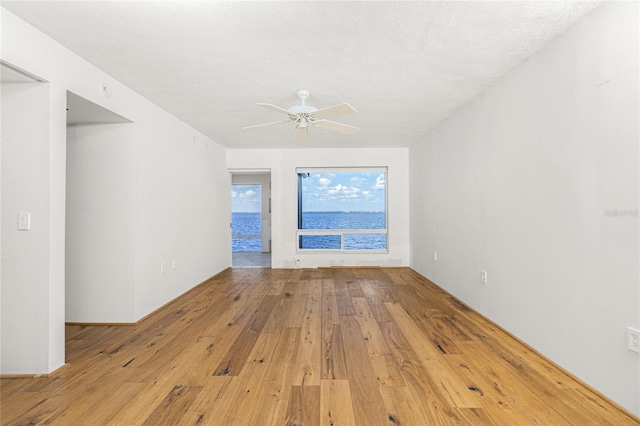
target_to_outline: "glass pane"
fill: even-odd
[[[334,249],[341,250],[341,240],[340,235],[303,235],[299,237],[299,249]]]
[[[329,230],[332,234],[338,230],[370,230],[387,229],[386,216],[386,170],[358,170],[338,171],[308,170],[304,173],[298,173],[298,229],[306,229]],[[350,234],[344,236],[343,247],[340,248],[340,235],[310,235],[300,237],[299,249],[363,250],[387,250],[387,234]]]
[[[387,249],[387,234],[344,234],[344,250],[383,250]]]
[[[352,212],[303,212],[303,229],[386,229],[386,216],[384,212]]]
[[[260,252],[262,248],[261,245],[261,238],[232,238],[232,251],[237,252],[257,251]]]
[[[245,235],[261,235],[261,213],[244,213],[232,212],[232,235],[236,236]]]
[[[253,184],[255,185],[240,184],[242,185],[232,185],[231,191],[232,199],[232,235],[261,235],[261,185]]]
[[[299,173],[299,229],[386,229],[386,173],[380,171],[362,172],[327,172]]]

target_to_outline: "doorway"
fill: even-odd
[[[134,316],[134,279],[135,271],[134,256],[135,184],[135,123],[72,92],[67,92],[66,194],[65,219],[65,317],[67,323],[127,323],[132,321]]]
[[[271,268],[271,192],[270,171],[232,171],[231,200],[232,209],[231,220],[232,242],[231,246],[232,256],[232,268]]]

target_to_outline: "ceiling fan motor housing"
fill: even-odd
[[[305,105],[297,105],[288,109],[289,112],[293,114],[302,114],[304,113],[311,114],[316,111],[317,111],[317,108],[311,106]]]
[[[310,95],[310,91],[306,89],[297,89],[296,94],[299,98],[302,104],[291,107],[287,110],[293,114],[310,114],[318,110],[317,108],[310,106],[306,105],[305,102]]]

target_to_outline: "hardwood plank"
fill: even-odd
[[[289,307],[289,314],[286,319],[284,325],[286,327],[301,328],[303,323],[308,295],[308,282],[306,281],[298,284],[296,292],[292,297]]]
[[[286,324],[289,316],[293,296],[288,294],[289,295],[280,297],[265,324],[262,332],[269,333],[281,333]]]
[[[145,421],[143,425],[155,426],[161,424],[173,424],[178,422],[183,416],[202,388],[199,387],[176,385],[157,408],[152,413]]]
[[[13,395],[20,395],[21,399],[11,398],[11,395],[4,396],[1,401],[2,405],[2,411],[0,411],[2,424],[29,425],[33,425],[40,424],[43,418],[56,411],[59,405],[60,399],[52,401],[52,394],[40,392],[19,392]],[[21,380],[19,379],[4,379],[1,381],[10,380]]]
[[[278,299],[278,296],[264,296],[263,300],[250,319],[245,327],[229,349],[226,355],[220,362],[214,371],[213,375],[228,375],[237,376],[243,367],[260,334]]]
[[[322,360],[321,375],[321,379],[346,379],[346,370],[344,358],[344,351],[340,326],[340,318],[337,303],[335,288],[333,280],[329,279],[323,279],[322,284],[322,300],[321,327],[322,331],[321,352]]]
[[[356,426],[352,403],[351,402],[352,399],[348,380],[321,380],[320,391],[321,389],[320,402],[320,424],[325,425]]]
[[[494,385],[496,391],[506,396],[512,396],[506,400],[511,402],[511,406],[523,414],[531,422],[541,422],[543,418],[548,422],[560,425],[568,425],[573,422],[566,419],[556,410],[557,402],[553,400],[553,395],[549,394],[545,399],[543,395],[538,395],[537,391],[530,383],[522,382],[518,375],[513,375],[511,365],[507,362],[502,362],[483,351],[475,351],[468,348],[469,356],[466,360],[466,365],[474,371],[482,371]],[[584,420],[581,413],[573,413],[576,419]],[[513,394],[524,396],[526,398],[513,398]],[[529,409],[525,410],[522,404],[526,404]],[[477,346],[469,343],[466,347]],[[588,425],[590,420],[586,419]],[[550,387],[544,390],[549,391]]]
[[[350,297],[364,297],[364,295],[360,286],[359,281],[361,280],[355,279],[350,279],[345,281],[344,281],[347,288],[349,292]]]
[[[376,374],[379,385],[387,386],[404,386],[405,383],[395,359],[392,354],[369,306],[365,298],[352,297],[352,300],[356,314],[355,317],[359,324],[372,365]]]
[[[416,402],[415,408],[427,420],[427,424],[439,425],[460,424],[461,422],[455,411],[441,393],[437,387],[422,361],[396,323],[392,322],[384,322],[382,326],[386,340],[400,367],[401,372],[409,390]]]
[[[280,294],[281,297],[274,308],[263,330],[264,332],[271,333],[280,333],[285,326],[290,326],[297,321],[293,318],[294,314],[291,314],[291,307],[294,302],[294,297],[297,287],[296,283],[286,281]],[[288,320],[291,315],[292,317],[291,321]],[[303,299],[301,295],[300,299]]]
[[[467,408],[480,407],[480,403],[475,396],[456,375],[450,374],[446,369],[442,359],[443,353],[424,341],[424,337],[415,337],[423,335],[416,324],[399,304],[387,303],[386,306],[394,318],[396,323],[407,338],[410,344],[418,355],[429,373],[438,390],[448,401],[452,407]]]
[[[220,417],[234,402],[227,396],[232,393],[231,390],[236,388],[232,384],[239,379],[235,376],[211,376],[207,375],[206,378],[201,379],[202,389],[183,417],[177,424],[184,425],[214,424],[219,421]],[[217,415],[213,412],[217,410]]]
[[[500,426],[502,423],[495,423],[487,414],[485,409],[481,408],[456,408],[455,411],[458,417],[462,420],[463,424],[482,426],[486,425],[489,426]],[[512,422],[515,420],[510,420],[509,424],[517,424]]]
[[[387,424],[387,416],[383,405],[383,401],[379,390],[378,381],[367,351],[359,324],[355,318],[346,316],[341,319],[341,323],[344,340],[347,375],[349,380],[355,419],[357,424],[376,426]]]
[[[460,355],[449,355],[445,357],[445,361],[454,372],[464,383],[466,387],[476,393],[481,402],[484,411],[483,415],[493,419],[492,422],[499,425],[508,423],[521,424],[537,423],[540,419],[533,417],[523,417],[516,408],[518,405],[518,401],[513,399],[513,394],[509,393],[504,393],[499,385],[487,374],[486,370],[477,370],[468,360],[469,356],[473,356],[471,351],[468,355],[464,354]],[[458,414],[468,416],[469,411],[462,411],[456,410]],[[474,415],[477,412],[471,411]]]
[[[269,425],[279,425],[284,424],[295,372],[297,355],[300,343],[301,329],[285,328],[278,337],[278,343],[268,364],[265,375],[257,392],[261,397],[257,402],[253,416],[249,424],[254,425],[262,424]]]
[[[376,288],[376,286],[372,280],[361,280],[360,285],[364,296],[374,316],[376,321],[380,322],[391,321],[393,320],[391,316],[384,306],[384,302],[391,302],[396,298],[388,297],[382,297]],[[389,296],[385,293],[386,296]]]
[[[384,269],[384,273],[389,279],[393,285],[397,285],[401,286],[408,285],[409,276],[407,278],[408,272],[405,268],[390,268],[388,269]]]
[[[356,315],[350,298],[351,297],[349,291],[345,282],[339,281],[334,281],[334,285],[335,289],[338,308],[339,315],[343,316],[350,315]]]
[[[321,352],[322,358],[321,379],[347,379],[346,366],[342,334],[340,324],[323,324],[322,333]]]
[[[340,323],[338,306],[334,281],[329,279],[322,279],[322,324],[331,324],[335,325]]]
[[[108,422],[125,406],[130,402],[130,400],[141,392],[145,385],[142,383],[123,382],[121,378],[105,378],[99,380],[100,385],[87,389],[83,394],[81,402],[73,403],[63,409],[59,409],[47,416],[44,416],[41,420],[42,423],[72,424],[81,424],[89,419],[99,424],[104,424]]]
[[[406,268],[333,268],[316,270],[228,269],[131,326],[66,326],[68,365],[48,377],[0,380],[0,407],[3,424],[80,424],[105,425],[178,424],[185,425],[222,424],[257,425],[310,424],[543,425],[640,425],[639,419],[628,415],[416,272]],[[229,365],[228,375],[211,375]]]
[[[286,417],[285,424],[290,426],[297,425],[312,426],[320,424],[320,386],[292,386]]]
[[[428,420],[424,417],[421,411],[414,409],[417,405],[411,393],[407,387],[403,386],[381,386],[380,390],[387,413],[387,418],[390,424],[401,425],[425,425],[429,424]]]
[[[166,396],[174,387],[175,380],[163,380],[161,384],[153,383],[147,383],[139,393],[131,399],[129,403],[125,406],[117,413],[113,417],[108,424],[125,426],[132,425],[140,425],[149,418],[158,406],[162,403]]]
[[[235,402],[228,406],[223,416],[220,417],[222,424],[229,424],[229,425],[246,423],[252,416],[258,400],[260,396],[258,390],[260,386],[264,375],[271,360],[274,349],[278,341],[278,335],[274,334],[263,333],[260,336],[238,378],[235,392],[229,392],[229,398]]]
[[[321,295],[322,285],[321,280],[313,280],[308,283],[308,291],[306,303],[302,321],[300,346],[298,350],[298,355],[296,365],[296,373],[294,376],[294,385],[309,386],[319,386],[320,382],[322,365],[320,361],[321,359],[321,344],[322,340],[321,321]]]
[[[400,304],[396,303],[384,303],[396,323],[417,354],[424,360],[434,360],[438,359],[441,353],[432,343],[426,339],[426,336],[406,312]]]

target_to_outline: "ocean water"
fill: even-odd
[[[303,217],[302,229],[386,229],[385,212],[304,212]],[[387,234],[345,234],[344,239],[344,250],[381,249],[387,249]],[[249,235],[260,235],[261,229],[261,213],[232,213],[232,236]],[[307,235],[301,237],[301,248],[312,249],[340,249],[340,235]],[[232,238],[232,251],[261,251],[261,238]]]
[[[304,212],[302,219],[302,229],[385,229],[385,216],[384,212]]]
[[[261,251],[261,238],[234,238],[234,236],[259,235],[261,234],[261,213],[244,213],[234,212],[232,215],[232,251]]]

